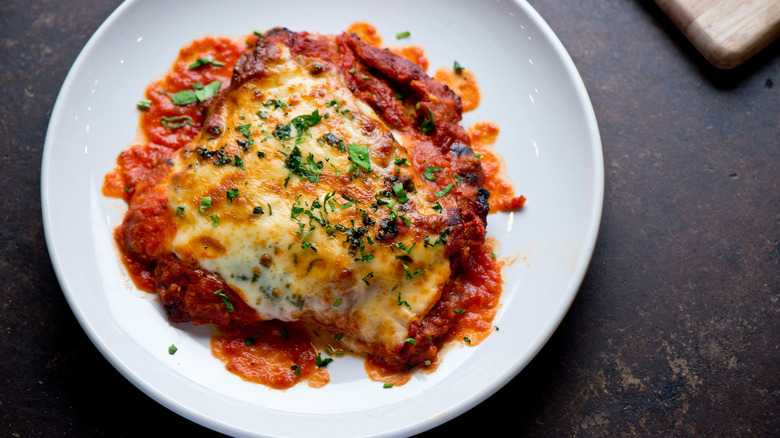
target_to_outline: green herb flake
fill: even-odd
[[[340,306],[342,302],[342,298],[339,298],[335,300],[333,304],[333,307],[338,307]]]
[[[413,338],[407,338],[403,341],[406,343],[412,344],[412,345],[416,344],[416,340]]]
[[[212,227],[216,228],[218,225],[220,220],[218,215],[210,215],[209,218],[211,219],[212,223]]]
[[[139,100],[136,105],[138,109],[143,110],[150,108],[151,102],[150,100],[142,99],[144,100]]]
[[[454,309],[454,312],[459,314],[463,314],[467,311],[464,309]]]
[[[216,291],[215,290],[214,295],[218,295],[221,299],[227,310],[227,313],[233,312],[235,310],[233,305],[230,302],[226,294],[220,289]]]
[[[426,118],[421,126],[421,130],[426,134],[430,134],[434,131],[435,125],[434,117],[431,109],[429,107],[428,110],[429,118]]]
[[[248,348],[250,346],[256,342],[259,335],[259,333],[255,333],[254,335],[245,339],[245,344]]]
[[[386,382],[383,384],[383,388],[388,389],[393,387],[395,385],[391,382]]]
[[[203,101],[217,94],[219,91],[221,84],[221,80],[216,80],[205,86],[199,83],[190,84],[193,90],[183,90],[172,95],[171,96],[171,101],[176,105],[185,105],[199,101]]]
[[[193,126],[194,124],[191,118],[187,116],[178,116],[174,117],[162,116],[161,119],[161,124],[165,127],[172,130],[188,125]]]
[[[454,70],[457,74],[461,74],[464,69],[464,67],[456,60],[455,62],[454,60],[454,64],[453,68]]]
[[[466,343],[470,344],[471,342],[470,338],[466,337],[463,337],[463,339]]]
[[[322,358],[321,354],[318,353],[317,357],[315,359],[315,365],[318,367],[324,367],[328,365],[329,363],[333,362],[333,358]]]
[[[227,200],[231,202],[236,198],[237,198],[239,194],[239,190],[235,188],[233,189],[231,189],[226,192],[226,196]]]
[[[407,195],[404,189],[403,183],[400,183],[400,182],[393,186],[393,191],[396,196],[397,197],[399,202],[404,203],[408,202],[409,200]]]
[[[406,307],[410,310],[412,309],[411,305],[406,301],[405,300],[401,300],[401,292],[399,291],[397,304],[400,306],[402,305]]]
[[[410,166],[410,164],[407,158],[400,158],[396,157],[394,160],[394,163],[398,166],[407,165],[405,166]]]
[[[362,168],[367,172],[371,172],[372,170],[370,161],[370,157],[369,150],[367,145],[361,145],[352,143],[347,146],[348,147],[349,157],[351,161]]]
[[[203,211],[212,207],[212,198],[210,197],[202,197],[200,207],[198,211],[200,213],[205,212]]]
[[[453,188],[454,188],[454,184],[450,183],[445,188],[438,192],[434,192],[437,197],[441,197],[445,195]]]
[[[174,345],[173,344],[169,346],[168,351],[169,355],[174,355],[178,350],[178,348]]]
[[[401,39],[407,38],[411,36],[410,32],[408,31],[403,31],[405,32],[400,32],[396,34],[396,38],[400,40]]]
[[[223,62],[217,61],[211,55],[201,58],[200,58],[193,62],[188,65],[188,69],[193,70],[191,69],[196,69],[200,67],[205,66],[210,64],[218,67],[226,65]]]
[[[427,180],[431,181],[435,181],[436,179],[436,175],[435,177],[434,172],[438,172],[442,170],[440,167],[434,166],[427,166],[424,172],[423,177]]]

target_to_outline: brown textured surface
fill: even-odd
[[[735,71],[720,71],[709,65],[652,2],[621,0],[531,1],[566,46],[585,81],[598,118],[604,147],[606,190],[602,226],[592,264],[571,310],[548,344],[521,374],[482,405],[425,435],[461,435],[468,430],[483,431],[486,424],[506,427],[516,436],[780,436],[780,115],[780,45],[775,44]],[[0,358],[0,436],[137,436],[155,432],[202,436],[211,433],[158,405],[116,372],[88,340],[65,302],[46,251],[40,216],[39,172],[43,141],[53,103],[67,71],[90,35],[117,4],[115,0],[68,2],[10,0],[0,3],[0,162],[0,283],[2,287]]]

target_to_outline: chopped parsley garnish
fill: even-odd
[[[237,198],[239,194],[239,190],[235,188],[227,191],[226,194],[227,200],[231,202],[236,198]]]
[[[270,99],[263,103],[264,107],[269,107],[273,106],[273,110],[280,108],[286,108],[287,104],[278,99]]]
[[[398,39],[402,39],[410,37],[410,35],[411,35],[409,31],[403,31],[405,32],[400,32],[396,34],[396,38]]]
[[[162,116],[161,119],[161,124],[165,127],[169,129],[174,130],[183,126],[188,125],[192,126],[194,124],[191,118],[187,116],[178,116],[172,117]]]
[[[338,307],[340,306],[342,302],[342,298],[339,298],[335,300],[333,304],[333,307]]]
[[[457,74],[461,74],[464,69],[462,65],[456,60],[455,62],[454,60],[454,64],[453,68],[454,70]]]
[[[145,110],[149,108],[150,108],[151,102],[150,100],[142,99],[144,100],[139,100],[136,105],[138,109]]]
[[[344,336],[343,333],[339,333],[339,334],[334,335],[334,339],[338,340],[340,341],[343,337]]]
[[[397,157],[394,159],[394,163],[399,166],[406,165],[406,166],[410,166],[410,164],[407,158],[399,158]]]
[[[424,172],[423,177],[427,180],[431,181],[435,181],[436,179],[436,175],[435,177],[434,172],[438,172],[442,170],[440,167],[434,166],[427,166]]]
[[[218,215],[210,215],[209,217],[212,221],[212,227],[217,227],[219,223],[219,219],[220,220]]]
[[[401,291],[399,290],[398,296],[398,300],[397,304],[400,306],[402,305],[406,307],[410,310],[412,309],[411,305],[406,301],[401,299]]]
[[[308,128],[317,124],[323,119],[319,114],[318,110],[316,110],[309,115],[300,115],[294,118],[291,122],[296,129],[298,133],[298,137],[300,137],[305,133],[311,137],[311,135]]]
[[[464,309],[454,309],[454,312],[460,314],[462,314],[466,312],[466,310]]]
[[[430,108],[428,108],[428,110],[429,118],[426,118],[423,122],[421,126],[421,131],[422,129],[423,133],[428,134],[432,133],[435,127],[434,117]]]
[[[245,344],[248,348],[250,346],[256,342],[259,335],[259,333],[255,333],[254,335],[245,339]]]
[[[463,337],[463,339],[466,343],[470,344],[471,342],[470,338],[468,337]]]
[[[175,345],[171,344],[168,349],[168,353],[171,355],[174,355],[178,350],[178,349]]]
[[[413,338],[407,338],[403,341],[406,343],[412,344],[412,345],[416,344],[416,340]]]
[[[235,129],[239,131],[247,140],[247,145],[249,146],[254,145],[254,142],[252,138],[251,133],[249,129],[251,127],[251,123],[247,123],[247,124],[236,126]]]
[[[441,213],[443,209],[442,205],[437,201],[432,207],[432,209],[438,213]]]
[[[301,368],[300,365],[296,365],[298,364],[294,365],[290,368],[295,372],[296,376],[296,377],[300,377],[300,372]]]
[[[220,289],[216,291],[215,290],[214,295],[217,295],[221,297],[222,301],[225,306],[227,310],[227,313],[233,312],[235,310],[233,305],[230,302],[226,294]]]
[[[357,165],[362,168],[367,172],[371,172],[372,170],[370,160],[369,150],[367,145],[361,145],[352,143],[347,146],[350,160]]]
[[[205,209],[208,209],[212,207],[211,203],[212,199],[211,197],[202,197],[201,199],[201,203],[200,207],[198,211],[199,213],[203,213]]]
[[[242,170],[246,170],[246,168],[240,156],[236,155],[234,155],[233,161],[235,166],[241,168]]]
[[[188,69],[196,69],[203,66],[211,64],[218,67],[226,65],[223,62],[217,61],[211,55],[205,57],[197,59],[197,60],[189,64]]]
[[[453,188],[454,188],[454,184],[450,183],[445,188],[438,192],[434,192],[437,197],[441,197],[445,195]]]
[[[404,263],[402,263],[404,269],[406,273],[406,276],[408,280],[413,280],[414,278],[414,276],[412,272],[408,266]]]
[[[369,277],[374,277],[374,273],[373,272],[369,272],[367,275],[362,278],[362,281],[366,283],[367,285],[371,285],[370,284],[368,280]]]
[[[386,382],[383,384],[383,388],[389,389],[387,388],[391,388],[395,385],[391,382]]]
[[[277,124],[272,134],[274,137],[283,142],[292,138],[292,128],[291,124]]]
[[[315,365],[318,367],[324,367],[328,365],[329,363],[333,362],[333,358],[325,358],[323,359],[319,353],[315,359]]]
[[[192,90],[183,90],[172,95],[171,98],[172,102],[176,105],[185,105],[199,101],[203,101],[217,94],[219,91],[221,84],[221,80],[216,80],[204,86],[199,83],[191,84]]]
[[[305,178],[313,183],[319,181],[319,175],[322,173],[323,161],[315,162],[313,155],[310,153],[307,158],[306,163],[302,162],[302,158],[300,150],[296,145],[287,157],[283,166],[293,174],[301,178]]]
[[[256,214],[263,215],[264,213],[264,211],[261,206],[255,206],[252,213],[258,215]]]
[[[183,206],[178,206],[176,210],[176,215],[182,217],[184,216],[185,207]]]
[[[399,242],[395,245],[403,251],[408,255],[410,255],[412,250],[416,246],[416,242],[412,244],[412,246],[407,248],[402,242]]]
[[[396,196],[397,197],[399,202],[404,203],[408,202],[409,200],[405,190],[404,187],[403,183],[400,183],[400,182],[393,186],[393,191]]]

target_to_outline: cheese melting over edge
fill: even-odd
[[[370,344],[391,348],[404,342],[410,322],[422,319],[440,297],[441,287],[450,277],[449,261],[444,257],[444,245],[422,244],[425,236],[436,238],[445,225],[436,196],[418,188],[407,193],[403,184],[388,192],[385,180],[404,174],[404,168],[393,161],[407,156],[405,150],[371,108],[351,95],[339,74],[331,70],[314,76],[306,72],[304,61],[292,58],[287,47],[280,46],[281,57],[262,78],[250,80],[231,91],[214,111],[222,111],[223,131],[218,137],[204,132],[173,158],[174,170],[169,180],[169,205],[176,211],[177,229],[172,249],[182,259],[221,276],[263,319],[309,320],[345,335],[344,342],[353,349]],[[376,236],[384,217],[412,224],[404,231],[380,243]],[[367,145],[371,170],[364,169],[359,153]],[[415,225],[437,223],[436,231]]]

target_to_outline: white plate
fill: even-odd
[[[100,351],[123,375],[152,398],[193,421],[230,435],[263,436],[367,436],[408,435],[425,431],[472,408],[513,378],[537,353],[562,320],[584,277],[596,241],[603,200],[603,159],[596,121],[585,89],[570,58],[550,29],[529,5],[521,1],[320,1],[192,1],[187,3],[138,0],[122,4],[95,33],[77,59],[65,81],[52,114],[42,161],[42,206],[47,243],[60,284],[77,319]],[[210,354],[208,329],[169,323],[155,298],[134,288],[122,266],[110,235],[125,209],[124,202],[103,197],[100,192],[104,174],[113,168],[118,153],[134,138],[138,115],[135,106],[147,84],[168,69],[182,45],[203,34],[241,35],[281,25],[293,29],[335,34],[357,20],[375,23],[387,44],[422,44],[434,70],[455,60],[476,73],[484,97],[478,110],[466,114],[464,125],[480,120],[494,120],[502,129],[496,147],[506,159],[512,181],[529,200],[522,212],[490,215],[489,233],[501,241],[501,255],[519,258],[506,272],[503,305],[494,322],[500,329],[478,346],[451,349],[436,373],[415,375],[408,384],[388,390],[367,378],[360,361],[346,358],[330,364],[331,383],[318,390],[302,384],[283,392],[239,380]],[[410,31],[411,38],[396,42],[396,32]],[[174,356],[167,354],[171,343],[180,349]]]

